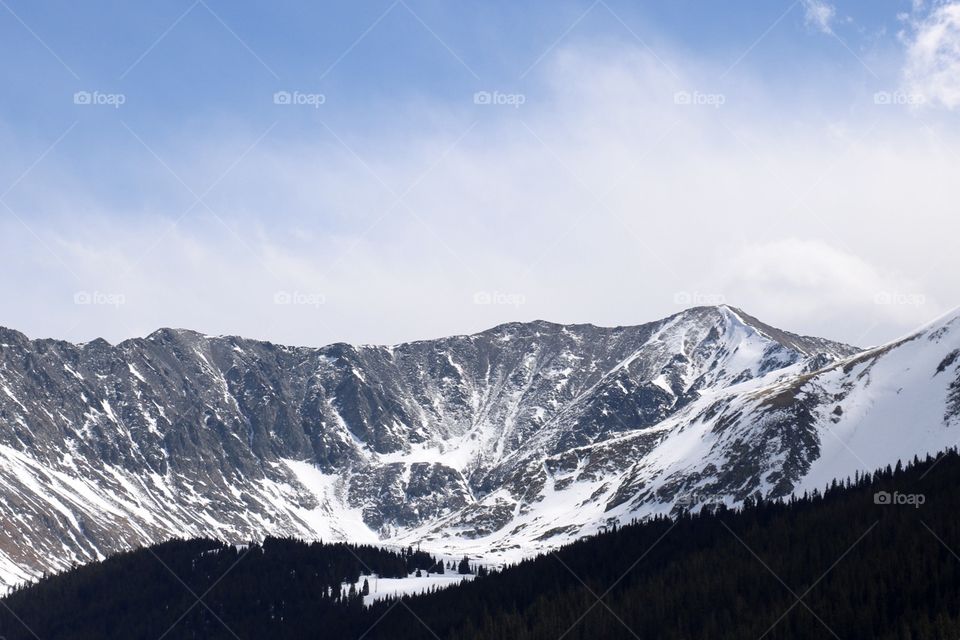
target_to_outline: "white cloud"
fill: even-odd
[[[833,29],[832,24],[836,16],[836,8],[831,4],[823,0],[803,0],[803,5],[806,23],[814,27],[823,33],[828,34],[833,34]]]
[[[905,92],[923,96],[925,104],[942,106],[952,110],[960,105],[960,2],[947,2],[934,6],[927,16],[914,22],[912,32],[908,37],[906,66],[904,72]]]
[[[60,178],[43,185],[39,171],[28,180],[30,198],[9,198],[44,244],[9,217],[0,219],[0,247],[8,267],[0,271],[0,322],[39,336],[121,339],[170,325],[316,346],[334,341],[391,342],[481,330],[499,322],[537,318],[612,325],[644,322],[679,311],[677,293],[713,294],[785,329],[846,340],[875,342],[894,337],[937,312],[935,300],[951,304],[960,258],[953,246],[960,227],[954,208],[960,197],[952,158],[939,149],[956,141],[950,131],[933,138],[910,118],[872,129],[863,117],[824,122],[810,115],[793,93],[784,101],[748,85],[715,85],[720,71],[670,57],[679,80],[643,50],[620,48],[566,49],[542,65],[546,90],[530,91],[522,108],[474,105],[467,95],[461,108],[436,108],[425,126],[422,104],[409,114],[420,130],[389,133],[330,123],[363,162],[325,133],[282,137],[282,128],[249,153],[206,199],[221,221],[200,206],[171,228],[185,202],[160,200],[150,186],[175,182],[151,156],[122,158],[123,165],[157,172],[129,181],[142,186],[152,210],[133,215]],[[250,143],[197,136],[158,151],[179,175],[198,178],[201,193]],[[124,294],[124,306],[74,305],[76,291]],[[924,293],[926,306],[875,305],[874,296]],[[276,293],[298,294],[302,304],[275,304]],[[723,95],[726,101],[696,103],[695,95]],[[691,101],[677,104],[677,92],[689,93]],[[475,305],[478,292],[492,302]]]
[[[830,323],[848,326],[846,339],[863,347],[875,343],[882,334],[875,330],[881,326],[904,326],[910,330],[944,311],[918,281],[899,274],[886,267],[877,266],[824,240],[807,240],[787,238],[742,246],[718,275],[716,289],[736,292],[738,302],[755,315],[771,323],[785,326]],[[859,332],[853,325],[860,322]]]

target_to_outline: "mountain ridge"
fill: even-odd
[[[711,310],[728,309],[742,318],[744,322],[758,328],[772,329],[776,333],[781,333],[794,338],[812,339],[856,349],[860,348],[840,341],[794,333],[777,329],[746,313],[738,307],[726,304],[689,307],[660,319],[639,324],[602,325],[586,322],[567,323],[538,318],[527,321],[511,321],[503,322],[475,332],[450,334],[439,337],[380,343],[355,343],[343,341],[336,341],[319,345],[297,344],[290,344],[264,338],[251,338],[238,334],[211,334],[185,327],[161,326],[142,336],[133,336],[114,343],[100,336],[84,341],[74,341],[49,336],[31,337],[14,328],[0,325],[0,337],[5,332],[14,334],[28,342],[53,342],[82,347],[96,343],[114,347],[120,347],[127,343],[148,339],[153,336],[167,332],[190,335],[199,338],[207,339],[240,340],[296,349],[320,349],[342,345],[347,345],[358,348],[392,348],[449,339],[474,337],[512,327],[523,326],[546,325],[559,328],[609,330],[623,330],[663,322],[691,312]]]
[[[543,550],[617,521],[671,511],[692,495],[733,505],[755,495],[784,496],[800,485],[829,442],[827,395],[784,394],[783,389],[810,375],[818,382],[831,366],[864,353],[847,345],[776,329],[735,308],[696,307],[647,324],[613,328],[545,323],[506,323],[477,334],[383,346],[286,347],[267,342],[165,329],[114,345],[98,340],[78,346],[61,341],[0,339],[0,460],[0,577],[7,585],[51,569],[185,533],[238,541],[275,535],[408,545],[516,559]],[[946,330],[944,349],[938,343],[922,358],[943,362],[958,333]],[[781,393],[783,406],[763,403]],[[944,416],[952,410],[946,395],[941,401]]]

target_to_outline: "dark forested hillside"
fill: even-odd
[[[267,630],[276,628],[282,637],[301,637],[300,628],[321,629],[330,637],[349,637],[363,615],[361,594],[342,588],[343,583],[356,583],[363,574],[373,572],[384,577],[404,577],[418,570],[426,571],[436,568],[438,561],[429,555],[412,549],[396,552],[365,546],[313,543],[274,539],[238,548],[211,539],[174,540],[146,549],[129,552],[43,580],[38,584],[10,595],[0,609],[0,638],[159,638],[205,638],[234,637],[227,627],[244,638],[263,637]]]
[[[959,637],[960,620],[960,455],[950,453],[856,478],[789,504],[763,503],[735,512],[717,508],[701,515],[657,520],[623,527],[452,589],[363,607],[360,597],[338,592],[341,582],[355,581],[365,570],[396,577],[436,563],[428,554],[272,540],[240,550],[207,540],[177,541],[126,554],[52,578],[6,597],[0,612],[0,635],[10,640],[25,638],[273,638],[543,638],[780,639],[820,638],[921,640]]]

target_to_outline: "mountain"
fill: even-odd
[[[760,502],[735,511],[722,508],[629,524],[493,572],[479,570],[471,579],[435,592],[431,585],[461,581],[449,564],[440,576],[436,559],[410,549],[398,553],[372,547],[272,539],[239,547],[212,540],[176,540],[110,557],[42,580],[0,600],[0,635],[9,640],[98,640],[103,638],[193,640],[338,638],[488,640],[622,639],[709,640],[839,638],[881,640],[939,640],[959,637],[960,563],[953,550],[960,548],[960,458],[955,449],[933,458],[916,459],[833,485],[825,491],[782,502]],[[397,600],[396,586],[409,594]]]
[[[238,543],[271,535],[407,546],[513,560],[595,532],[612,523],[717,502],[734,505],[756,496],[777,497],[917,453],[938,451],[953,440],[960,402],[960,313],[949,316],[900,341],[870,351],[777,330],[732,307],[693,308],[655,323],[615,328],[537,322],[504,324],[482,333],[386,347],[336,344],[321,348],[302,348],[167,329],[113,346],[101,340],[75,345],[0,329],[0,578],[6,585],[173,536],[210,537]]]

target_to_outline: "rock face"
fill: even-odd
[[[100,340],[80,345],[28,338],[0,328],[0,582],[7,584],[171,536],[209,535],[239,542],[268,534],[398,544],[512,558],[569,541],[614,521],[719,501],[731,504],[756,495],[778,497],[858,469],[951,443],[960,411],[960,321],[949,317],[901,342],[870,351],[774,329],[732,307],[702,307],[642,326],[610,328],[537,322],[503,325],[482,333],[388,347],[336,344],[314,350],[168,329],[114,346]],[[862,444],[862,459],[846,459],[836,443],[861,438],[878,410],[903,423],[882,423],[884,446]]]

